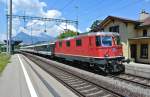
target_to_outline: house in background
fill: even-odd
[[[110,16],[106,17],[99,25],[100,29],[99,31],[103,31],[108,32],[108,31],[112,32],[116,32],[120,34],[121,42],[123,46],[123,55],[127,58],[129,58],[137,62],[146,63],[150,63],[150,14],[142,10],[142,12],[141,12],[138,20],[133,20],[120,17]]]
[[[2,52],[6,52],[6,44],[4,42],[0,41],[0,54]]]

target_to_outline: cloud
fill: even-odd
[[[34,20],[26,21],[25,25],[25,29],[23,26],[24,25],[23,20],[18,21],[20,20],[15,19],[14,21],[13,19],[13,36],[14,36],[19,32],[23,32],[29,34],[27,35],[31,35],[31,27],[32,29],[32,35],[37,36],[41,35],[41,33],[45,33],[45,34],[53,36],[57,36],[59,34],[65,29],[66,29],[66,24],[64,23],[49,22],[48,21],[44,22],[46,21]],[[52,11],[51,9],[45,10],[45,9],[47,6],[48,5],[44,2],[39,1],[41,0],[13,0],[13,14],[15,14],[24,15],[25,12],[25,15],[31,16],[36,16],[50,18],[54,18],[65,19],[62,15],[62,13],[58,10],[53,9]],[[71,30],[76,31],[76,30],[75,26],[71,24],[67,24],[67,28]],[[4,1],[6,5],[6,2],[7,0]],[[46,30],[46,32],[43,31]]]
[[[91,30],[88,26],[88,28],[86,28],[86,31],[89,32]]]
[[[1,35],[0,40],[1,41],[6,40],[6,33],[1,33],[0,37]]]
[[[14,14],[18,13],[22,13],[22,15],[25,11],[25,14],[32,15],[37,15],[37,16],[45,14],[44,13],[44,9],[42,8],[47,7],[46,3],[45,2],[41,2],[38,0],[14,0],[12,1],[13,3],[13,12]]]
[[[60,12],[56,10],[49,10],[45,13],[45,17],[50,18],[60,18],[61,16],[61,12]]]

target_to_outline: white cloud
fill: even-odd
[[[45,14],[44,13],[44,12],[43,8],[47,6],[45,2],[41,2],[38,0],[13,0],[13,12],[14,14],[18,13],[22,13],[23,15],[24,12],[29,15],[36,15],[37,13],[37,16]]]
[[[75,31],[76,31],[76,29],[73,25],[67,24],[66,26],[66,23],[61,23],[59,26],[64,29],[69,29]]]
[[[91,30],[88,26],[88,28],[86,28],[86,31],[89,32]]]
[[[0,41],[6,40],[6,33],[1,33],[0,37]]]
[[[61,12],[60,12],[56,10],[49,10],[45,13],[45,17],[50,18],[60,18],[61,16]]]
[[[56,22],[48,22],[48,21],[46,22],[38,20],[35,20],[27,21],[25,25],[26,29],[24,29],[23,24],[23,20],[18,21],[17,19],[15,20],[13,20],[13,36],[14,36],[19,32],[23,32],[29,34],[27,35],[31,35],[31,25],[32,27],[32,35],[39,36],[37,35],[41,35],[41,33],[45,33],[45,34],[53,36],[57,36],[59,34],[64,30],[62,29],[66,29],[66,24],[64,23],[58,23],[56,26]],[[13,0],[13,14],[17,14],[22,15],[24,14],[24,11],[26,15],[33,16],[37,16],[51,18],[55,18],[64,19],[64,17],[63,17],[61,12],[57,10],[49,10],[51,9],[47,10],[44,10],[44,8],[48,6],[47,5],[45,2],[42,2],[38,0]],[[67,28],[71,30],[76,31],[76,29],[74,25],[69,24],[68,23]],[[44,32],[45,28],[45,27],[46,24],[46,30],[48,31]],[[6,0],[5,3],[6,5]],[[21,25],[22,27],[19,26]]]

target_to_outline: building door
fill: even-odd
[[[137,56],[137,45],[135,44],[131,44],[130,47],[131,54],[131,58],[134,58],[136,62]]]

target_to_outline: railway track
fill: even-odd
[[[86,80],[77,75],[74,75],[72,71],[72,73],[68,72],[65,70],[61,68],[55,67],[57,66],[49,65],[51,64],[43,60],[36,57],[31,56],[26,54],[27,57],[31,60],[38,65],[52,76],[58,80],[60,82],[70,89],[78,95],[78,96],[83,97],[126,97],[121,94],[115,92],[104,87],[94,83],[88,80]]]
[[[146,78],[133,75],[129,74],[121,74],[117,76],[112,76],[113,78],[118,79],[122,81],[127,81],[127,82],[135,84],[145,88],[149,88],[150,90],[150,79]]]

